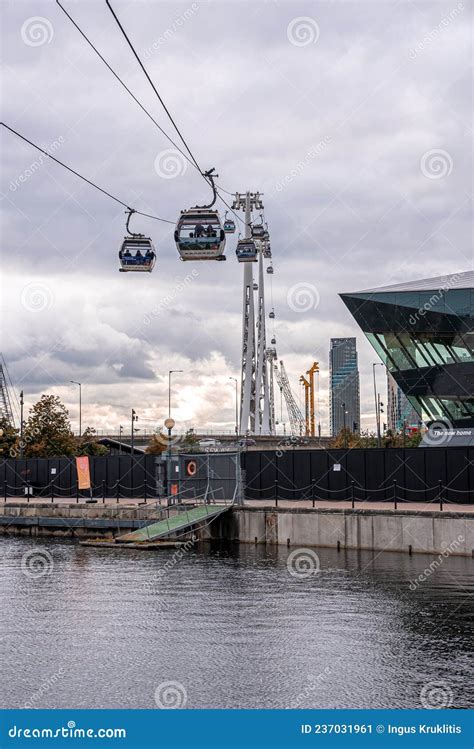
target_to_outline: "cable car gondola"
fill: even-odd
[[[208,178],[214,193],[213,201],[207,206],[198,206],[182,211],[176,226],[174,237],[179,254],[183,261],[194,260],[207,260],[226,261],[224,253],[226,239],[224,230],[221,223],[218,211],[212,208],[217,198],[217,194],[211,169],[203,175]]]
[[[270,242],[268,241],[264,241],[263,244],[263,254],[265,258],[270,259],[271,259],[272,256]]]
[[[264,239],[265,235],[265,229],[263,225],[264,224],[256,224],[251,227],[251,233],[253,238],[258,239]]]
[[[274,272],[272,264],[271,266],[270,264],[267,268],[267,273],[269,274],[273,274]]]
[[[236,254],[239,262],[257,262],[257,249],[254,240],[251,238],[245,238],[243,239],[239,239],[237,243]]]
[[[230,234],[235,233],[236,229],[235,221],[232,219],[227,217],[227,210],[226,212],[223,224],[224,232]]]
[[[256,291],[258,290],[258,285],[255,281],[253,284],[253,290]]]
[[[271,342],[272,345],[275,345],[276,344],[276,340],[275,337],[272,337]]]
[[[269,318],[271,319],[275,319],[275,313],[273,308],[269,314]]]
[[[152,272],[156,259],[156,255],[152,239],[141,234],[130,232],[129,223],[131,216],[135,211],[131,209],[128,212],[128,217],[126,225],[126,230],[129,236],[125,236],[119,252],[119,258],[121,266],[119,272]]]

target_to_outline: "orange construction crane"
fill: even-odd
[[[305,405],[305,436],[310,436],[310,397],[309,393],[310,389],[310,382],[302,374],[299,381],[304,385]]]
[[[315,426],[315,397],[314,376],[316,372],[319,372],[319,362],[313,362],[313,364],[311,367],[306,373],[309,377],[309,396],[310,400],[309,407],[309,435],[314,437],[316,433]]]

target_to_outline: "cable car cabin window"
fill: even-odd
[[[245,240],[239,240],[237,244],[236,253],[239,262],[257,262],[257,251],[256,246],[253,240],[249,239]]]
[[[229,219],[224,221],[224,231],[227,233],[235,233],[236,228],[235,223],[234,221]]]
[[[224,260],[225,234],[217,212],[205,212],[199,213],[191,211],[180,216],[175,232],[175,239],[178,251],[183,260],[214,259]]]
[[[127,272],[132,271],[137,272],[152,272],[156,259],[156,255],[151,239],[143,237],[137,238],[130,237],[124,239],[121,249],[119,252],[119,258],[121,265],[120,272]]]

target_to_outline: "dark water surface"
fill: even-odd
[[[304,579],[287,572],[287,548],[201,545],[177,558],[174,550],[144,551],[85,548],[67,542],[0,538],[0,636],[1,660],[0,703],[3,707],[80,708],[156,708],[155,691],[161,700],[181,700],[188,708],[268,708],[301,707],[344,708],[421,708],[420,695],[462,708],[474,705],[472,665],[469,656],[473,583],[471,558],[449,557],[411,591],[410,584],[437,556],[316,549],[321,571]],[[164,682],[177,682],[167,689]]]

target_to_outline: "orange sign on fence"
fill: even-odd
[[[172,496],[176,496],[178,493],[178,484],[174,483],[172,484],[171,485],[171,494]]]
[[[89,456],[85,456],[81,457],[76,457],[76,464],[78,481],[78,485],[79,489],[90,489],[91,487],[89,460]]]

